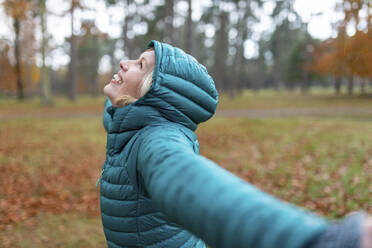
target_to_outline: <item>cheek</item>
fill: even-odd
[[[123,87],[124,88],[119,90],[123,93],[129,94],[134,97],[136,97],[137,93],[142,82],[142,75],[139,73],[134,73],[130,75],[129,74],[126,82],[123,86]]]
[[[136,87],[140,82],[142,78],[142,74],[140,72],[136,71],[131,73],[130,73],[127,78],[128,78],[127,83],[128,86],[132,87]]]
[[[128,93],[128,84],[126,84],[124,83],[118,90],[118,95],[127,95]]]

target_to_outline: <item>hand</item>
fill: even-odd
[[[372,248],[372,216],[368,216],[363,226],[362,243],[361,248]]]

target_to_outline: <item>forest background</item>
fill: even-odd
[[[340,0],[335,2],[334,10],[338,17],[332,24],[333,33],[329,38],[321,40],[313,37],[308,31],[309,19],[306,23],[295,9],[295,0],[276,1],[262,0],[241,1],[195,1],[167,0],[163,1],[127,0],[86,1],[78,0],[67,1],[27,0],[3,0],[1,6],[7,18],[8,33],[0,39],[0,95],[16,95],[20,99],[39,95],[45,104],[52,102],[53,95],[64,95],[74,101],[79,93],[87,93],[96,96],[101,94],[103,86],[118,69],[118,61],[127,58],[136,58],[151,39],[167,42],[183,49],[207,67],[215,80],[218,89],[233,96],[245,89],[259,90],[268,88],[279,89],[301,89],[304,93],[314,86],[333,87],[337,94],[345,84],[348,94],[354,94],[356,86],[363,95],[371,85],[372,67],[371,2],[367,0]],[[97,27],[98,9],[103,3],[107,11],[107,15],[113,30],[119,27],[118,36],[113,38],[112,32],[103,32]],[[71,33],[63,38],[64,42],[57,41],[56,29],[64,30],[68,25]],[[58,19],[62,22],[70,22],[64,26],[47,24],[49,19]],[[264,29],[259,25],[265,16],[271,24]],[[313,13],[314,17],[323,13]]]
[[[372,213],[372,2],[368,0],[337,0],[330,10],[336,16],[331,23],[324,22],[314,26],[313,20],[328,14],[318,12],[306,19],[295,6],[302,0],[236,0],[232,1],[160,0],[0,0],[0,109],[0,247],[106,247],[99,212],[99,189],[96,185],[105,157],[106,134],[102,124],[103,104],[105,99],[101,89],[119,69],[119,60],[137,57],[151,39],[167,42],[184,49],[205,65],[215,81],[219,92],[219,104],[215,117],[199,126],[196,132],[200,144],[201,154],[255,186],[285,201],[295,204],[329,219],[341,218],[351,211],[362,210]],[[107,30],[100,26],[102,9],[107,10]],[[323,37],[313,35],[323,27],[330,26],[331,32]],[[312,0],[311,4],[325,4],[329,2]]]

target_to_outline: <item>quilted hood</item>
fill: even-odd
[[[218,94],[216,90],[214,82],[204,66],[198,63],[195,58],[187,54],[182,50],[173,46],[153,40],[147,45],[147,49],[153,47],[155,51],[155,67],[153,75],[152,85],[147,93],[141,98],[132,104],[119,108],[112,106],[111,102],[107,99],[105,105],[105,111],[103,120],[105,129],[109,133],[115,133],[133,130],[137,130],[147,125],[168,121],[181,124],[193,131],[196,129],[198,124],[207,120],[212,117],[215,112],[218,101]]]

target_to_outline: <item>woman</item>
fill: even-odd
[[[366,216],[362,213],[357,213],[336,224],[329,223],[324,219],[294,206],[280,201],[261,191],[221,168],[211,161],[199,155],[199,146],[194,132],[198,124],[211,118],[217,107],[218,95],[213,82],[204,66],[178,48],[152,40],[146,51],[136,60],[121,61],[120,65],[121,69],[103,90],[107,96],[103,121],[107,133],[106,158],[100,178],[100,201],[102,220],[104,231],[109,247],[205,247],[204,241],[213,247],[253,247],[257,248],[282,247],[362,247],[362,236],[366,237]]]

